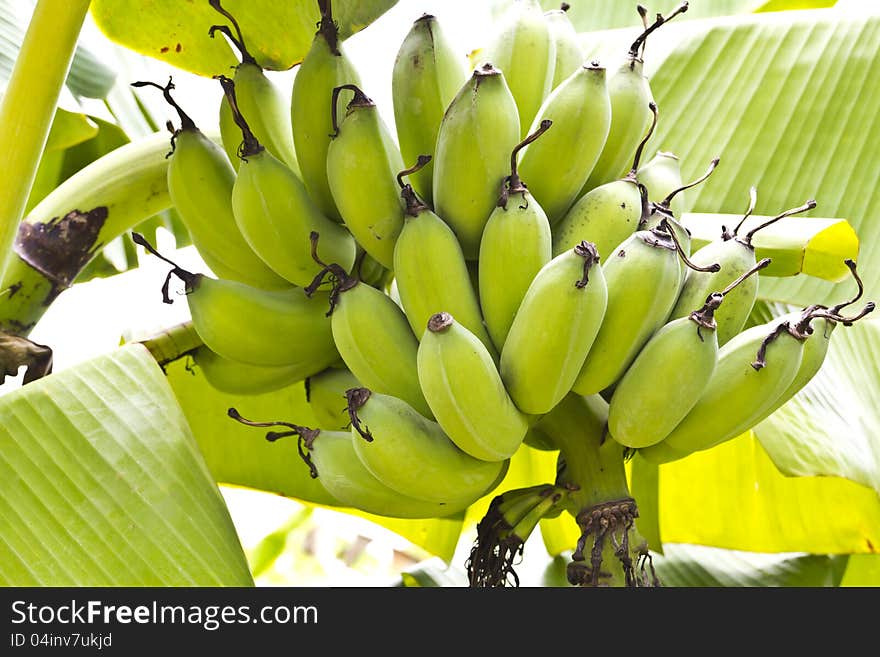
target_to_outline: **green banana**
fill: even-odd
[[[516,0],[502,13],[487,46],[480,54],[481,63],[488,63],[501,70],[516,103],[522,133],[519,138],[525,137],[542,103],[552,89],[556,56],[556,43],[538,0]]]
[[[246,48],[241,30],[235,18],[221,6],[220,0],[209,0],[211,6],[231,22],[235,35],[226,25],[214,25],[209,30],[209,36],[213,37],[217,31],[223,33],[240,53],[242,62],[236,67],[233,78],[236,87],[238,103],[256,137],[272,155],[286,164],[299,176],[300,170],[295,151],[288,100],[285,95],[265,74],[262,68]],[[235,169],[239,167],[238,149],[242,140],[227,99],[224,96],[221,100],[219,120],[220,133],[224,148]]]
[[[345,392],[348,388],[359,387],[360,383],[354,375],[345,367],[331,366],[305,379],[306,399],[317,421],[318,428],[332,431],[347,430],[350,421],[348,416]]]
[[[240,281],[259,288],[274,289],[289,287],[289,283],[269,268],[253,251],[238,229],[232,209],[231,197],[236,175],[221,148],[204,134],[171,96],[174,84],[170,81],[163,87],[153,82],[136,82],[131,85],[137,87],[151,86],[162,90],[165,99],[179,115],[181,127],[173,132],[167,176],[168,190],[175,208],[184,223],[199,254],[214,274],[221,278]]]
[[[293,380],[303,379],[328,367],[339,358],[332,336],[330,321],[325,312],[330,297],[326,293],[307,296],[302,289],[293,287],[281,290],[261,290],[239,282],[212,278],[184,270],[157,252],[141,234],[133,233],[134,242],[172,266],[162,289],[164,303],[174,303],[167,291],[171,276],[177,276],[185,285],[186,297],[195,330],[208,348],[225,358],[253,365],[296,368]]]
[[[243,395],[256,395],[279,390],[302,380],[301,369],[298,365],[265,366],[230,360],[220,355],[203,345],[190,353],[195,365],[212,387],[221,392]]]
[[[599,186],[618,179],[625,174],[628,159],[652,121],[651,114],[645,110],[654,99],[648,78],[644,74],[644,63],[638,51],[652,32],[676,16],[687,11],[688,3],[684,2],[668,18],[658,14],[654,23],[646,28],[632,44],[625,60],[608,79],[608,88],[612,111],[611,127],[602,152],[582,190],[582,195]]]
[[[753,233],[783,218],[807,211],[815,207],[815,201],[811,200],[801,206],[788,210],[741,236],[737,234],[742,222],[730,233],[725,231],[721,238],[705,245],[691,256],[691,260],[700,266],[714,261],[722,265],[719,272],[688,271],[677,301],[670,313],[670,319],[684,317],[701,304],[711,292],[722,288],[753,267],[756,262],[755,250],[751,243]],[[724,304],[715,314],[719,347],[724,345],[742,330],[752,310],[758,294],[758,280],[750,279],[731,292]],[[755,205],[755,188],[751,189],[750,204],[743,221],[751,215]]]
[[[350,275],[337,265],[321,263],[325,269],[305,291],[311,295],[321,284],[326,274],[331,276],[333,287],[330,296],[331,327],[335,344],[345,364],[362,385],[376,392],[401,398],[425,417],[434,418],[420,387],[417,363],[418,340],[412,331],[404,311],[385,293],[361,282],[357,276]],[[317,248],[317,236],[315,236],[313,254]]]
[[[327,153],[330,143],[333,124],[327,110],[334,88],[344,84],[361,85],[360,77],[354,65],[346,54],[330,10],[330,0],[319,0],[321,19],[315,36],[309,50],[298,68],[292,86],[290,113],[295,150],[302,174],[302,180],[311,198],[324,215],[336,221],[343,220],[334,202],[327,177]],[[343,117],[337,115],[337,122]]]
[[[466,259],[476,259],[484,226],[495,205],[509,166],[509,154],[520,140],[520,123],[515,101],[501,71],[489,64],[476,70],[451,102],[440,125],[434,157],[433,186],[434,211],[454,230]]]
[[[354,444],[355,439],[350,431],[337,431],[306,427],[286,422],[256,422],[243,418],[236,408],[229,408],[228,415],[242,424],[258,427],[282,427],[284,431],[267,433],[265,438],[273,442],[286,437],[297,436],[299,455],[309,468],[311,475],[339,502],[349,507],[385,517],[419,519],[443,517],[464,510],[468,504],[453,505],[430,502],[402,495],[384,484],[367,470],[356,454]]]
[[[606,80],[606,69],[593,62],[579,67],[550,94],[540,108],[532,131],[544,120],[552,120],[554,127],[547,136],[525,147],[520,154],[519,171],[523,179],[527,181],[532,194],[547,214],[551,224],[557,223],[572,206],[603,149],[611,121],[611,107]],[[567,157],[559,157],[562,152],[568,153]]]
[[[475,458],[487,461],[501,461],[509,458],[517,451],[528,429],[527,419],[516,407],[507,392],[492,356],[476,336],[455,321],[449,313],[442,312],[432,316],[428,322],[426,331],[418,347],[417,361],[419,382],[433,414],[444,431],[461,450]]]
[[[668,195],[683,185],[679,159],[675,154],[665,151],[658,151],[653,158],[638,169],[637,175],[638,179],[647,188],[649,202],[659,204]],[[672,201],[670,208],[674,217],[681,219],[684,209],[684,195],[678,194]]]
[[[248,123],[239,110],[233,81],[223,76],[218,76],[237,123],[244,138],[240,152],[241,164],[233,187],[232,206],[239,229],[253,249],[272,269],[291,283],[303,287],[309,285],[320,271],[320,267],[311,256],[311,233],[316,232],[321,236],[322,255],[327,261],[336,263],[348,270],[353,265],[356,253],[356,242],[347,229],[324,216],[312,200],[299,178],[283,163],[265,150],[250,130]]]
[[[693,452],[707,449],[732,438],[751,428],[777,408],[777,402],[793,381],[801,364],[808,323],[772,322],[747,328],[719,349],[716,367],[698,401],[662,442],[640,450],[640,454],[651,462],[664,462],[671,457],[680,458]]]
[[[619,381],[610,399],[608,422],[610,435],[621,444],[631,448],[647,447],[663,440],[694,406],[708,383],[716,366],[718,346],[714,316],[729,294],[746,279],[771,263],[769,258],[761,261],[726,287],[709,295],[702,307],[694,309],[688,316],[672,320],[659,329],[646,343]]]
[[[483,232],[477,266],[479,298],[482,314],[493,343],[501,350],[516,313],[529,286],[537,273],[552,258],[552,236],[549,221],[540,204],[535,201],[526,185],[522,182],[517,169],[517,152],[542,135],[552,124],[548,119],[543,121],[539,129],[514,148],[511,158],[511,175],[507,178],[497,206],[490,215]]]
[[[360,246],[377,261],[389,270],[393,267],[394,244],[404,222],[404,211],[395,177],[404,167],[399,150],[375,105],[356,85],[346,84],[334,88],[331,103],[332,139],[327,152],[327,180],[337,208],[345,224]],[[345,90],[353,91],[354,96],[347,106],[346,114],[341,123],[336,123],[338,95]]]
[[[619,380],[652,334],[665,324],[680,289],[680,271],[679,258],[686,259],[672,233],[663,226],[650,230],[639,230],[619,245],[617,252],[602,266],[608,289],[607,309],[601,327],[577,377],[572,389],[582,395],[590,395],[604,391]]]
[[[462,451],[453,443],[436,422],[427,419],[403,401],[395,397],[372,392],[366,388],[356,388],[346,392],[356,453],[368,470],[381,481],[401,494],[459,508],[464,504],[469,504],[492,491],[500,482],[509,467],[509,460],[490,462],[473,458]]]
[[[525,294],[502,350],[500,368],[502,378],[517,407],[525,413],[538,415],[548,412],[569,392],[602,325],[608,298],[605,274],[602,267],[596,266],[599,258],[593,243],[584,242],[569,251],[557,256],[540,270]]]
[[[638,165],[645,145],[653,133],[657,120],[657,106],[652,102],[648,107],[654,119],[636,149],[633,164],[628,174],[622,178],[596,187],[580,198],[572,205],[554,227],[554,253],[558,254],[571,248],[580,241],[585,239],[596,244],[601,257],[608,261],[616,247],[638,230],[647,210],[647,191],[639,181],[637,175]]]
[[[396,288],[403,309],[417,338],[421,339],[430,317],[437,312],[449,312],[464,326],[478,337],[495,357],[498,353],[484,325],[477,295],[474,289],[461,247],[452,229],[434,212],[418,199],[411,185],[403,183],[402,177],[419,169],[430,160],[430,156],[421,156],[417,164],[397,175],[406,207],[406,221],[395,246],[394,267]]]
[[[413,162],[422,154],[433,155],[441,122],[446,109],[466,81],[466,60],[455,52],[436,17],[426,13],[413,23],[396,56],[392,74],[392,94],[396,131],[401,154],[405,162]],[[433,164],[429,165],[411,176],[411,184],[420,197],[430,205],[433,201]]]
[[[564,2],[561,8],[545,12],[545,19],[550,29],[550,33],[555,45],[555,59],[553,79],[550,90],[556,89],[560,84],[581,67],[584,61],[584,55],[576,29],[567,14],[568,5]]]

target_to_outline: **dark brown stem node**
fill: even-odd
[[[222,87],[227,101],[230,107],[234,121],[242,132],[243,140],[238,150],[238,155],[243,161],[247,161],[247,157],[259,154],[264,148],[250,128],[240,110],[237,101],[235,90],[235,84],[233,80],[223,75],[218,75],[213,77],[218,80]]]
[[[149,242],[144,236],[136,232],[132,232],[132,239],[134,243],[143,247],[151,254],[157,257],[172,266],[172,270],[168,273],[162,287],[163,303],[168,304],[173,304],[173,300],[169,294],[170,281],[172,276],[177,276],[185,285],[186,294],[192,292],[195,288],[201,275],[192,273],[182,268],[171,260],[159,253]]]
[[[219,31],[227,36],[239,51],[243,63],[258,65],[255,58],[249,52],[245,46],[243,34],[237,21],[230,13],[221,6],[220,0],[209,0],[209,5],[230,21],[236,33],[234,36],[228,26],[222,25],[214,25],[209,28],[209,35],[212,39],[216,31]]]
[[[369,399],[372,393],[369,389],[361,387],[346,390],[345,394],[347,402],[347,410],[352,425],[361,437],[368,442],[373,442],[373,437],[368,427],[364,426],[358,416],[358,412]]]
[[[586,241],[582,241],[573,248],[574,253],[584,259],[583,268],[583,274],[582,278],[575,282],[575,287],[582,289],[586,287],[589,281],[589,272],[592,267],[599,263],[600,257],[597,247],[594,243]]]

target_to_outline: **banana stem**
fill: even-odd
[[[753,185],[750,189],[750,198],[749,205],[744,215],[731,234],[728,234],[724,229],[722,237],[726,240],[735,237],[745,221],[751,216],[755,208],[757,200],[757,188]]]
[[[325,39],[332,54],[336,56],[340,56],[338,33],[338,27],[332,17],[332,11],[331,0],[318,0],[318,3],[321,17],[318,28],[318,33]]]
[[[844,308],[858,301],[862,296],[864,292],[864,286],[859,274],[858,274],[855,261],[851,259],[846,259],[845,262],[856,282],[857,286],[857,293],[852,299],[838,304],[829,309],[830,312],[837,314]]]
[[[230,13],[221,6],[220,0],[209,0],[210,6],[230,21],[232,24],[237,36],[234,36],[228,26],[220,25],[216,25],[209,27],[209,35],[212,39],[216,31],[219,31],[226,35],[239,51],[242,58],[242,63],[258,65],[255,58],[250,54],[245,45],[243,34],[237,21]]]
[[[190,354],[204,344],[190,320],[164,330],[159,333],[138,342],[144,345],[164,371],[165,366]]]
[[[4,170],[0,182],[0,278],[12,256],[12,247],[18,226],[24,214],[27,202],[48,136],[60,94],[89,5],[89,0],[71,0],[59,3],[52,0],[38,0],[9,82],[0,105],[0,144],[4,157]]]
[[[654,23],[647,27],[637,38],[630,47],[629,56],[634,59],[639,57],[639,51],[645,42],[648,36],[664,24],[677,16],[687,11],[688,7],[688,2],[683,2],[674,12],[667,17],[664,17],[658,13]]]
[[[234,81],[226,76],[219,75],[214,78],[219,80],[223,89],[226,98],[232,112],[233,120],[242,132],[243,137],[243,141],[239,149],[238,155],[243,160],[250,156],[256,155],[263,151],[264,147],[253,133],[241,112],[237,103]]]
[[[645,146],[653,134],[657,124],[658,116],[658,109],[656,103],[652,101],[648,105],[652,113],[652,122],[646,134],[640,142],[637,148],[631,170],[624,178],[628,180],[637,181],[637,174],[640,162]]]
[[[46,196],[19,225],[15,248],[0,284],[0,332],[26,337],[56,298],[73,283],[83,268],[89,264],[105,245],[136,225],[171,206],[167,183],[167,136],[157,133],[122,146],[79,171]]]
[[[813,199],[807,201],[804,205],[783,212],[762,224],[749,231],[742,240],[747,246],[751,246],[753,235],[763,229],[784,218],[805,212],[815,208],[817,204]]]

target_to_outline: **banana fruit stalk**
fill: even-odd
[[[403,401],[394,397],[372,392],[364,387],[346,391],[356,453],[369,471],[387,485],[401,494],[445,505],[458,509],[473,502],[492,491],[506,474],[510,460],[490,462],[473,458],[459,449],[443,431],[439,424],[427,419]]]
[[[598,255],[592,243],[584,242],[573,249],[557,256],[540,270],[531,284],[515,317],[501,354],[500,373],[509,393],[521,412],[535,415],[547,413],[570,391],[602,325],[608,299],[608,291],[603,268],[598,266]]]
[[[218,31],[224,34],[240,53],[242,61],[236,68],[233,78],[236,88],[239,107],[248,120],[256,138],[263,144],[271,154],[289,166],[297,175],[301,175],[295,152],[288,100],[283,93],[265,74],[262,68],[247,49],[238,23],[232,15],[221,6],[220,0],[210,0],[211,6],[229,20],[235,33],[227,25],[213,25],[208,34],[213,38]],[[233,167],[237,170],[239,165],[238,152],[242,139],[228,101],[224,96],[220,105],[219,124],[223,146]]]
[[[481,63],[488,63],[502,71],[516,103],[522,133],[521,138],[525,137],[542,103],[553,87],[554,72],[556,57],[556,43],[538,0],[516,0],[503,13],[489,43],[480,55]]]
[[[488,64],[476,70],[451,102],[440,125],[434,158],[433,187],[434,211],[453,228],[466,259],[476,259],[483,229],[497,201],[503,182],[509,172],[509,154],[520,141],[520,123],[515,101],[501,71]]]
[[[552,124],[549,119],[542,121],[540,128],[515,148],[511,156],[511,175],[506,179],[503,192],[483,231],[478,262],[478,286],[481,311],[493,343],[501,350],[525,294],[538,271],[552,259],[552,236],[549,221],[541,206],[535,200],[519,176],[517,169],[517,151],[531,143],[547,131]]]
[[[402,172],[398,177],[406,207],[406,221],[395,246],[394,265],[396,287],[402,307],[417,338],[421,339],[431,316],[438,312],[448,312],[480,339],[494,357],[498,353],[484,325],[479,303],[461,247],[453,231],[440,217],[417,198],[411,185],[402,183],[402,177],[423,166],[430,158],[425,156],[412,168]]]
[[[438,20],[433,15],[425,14],[414,22],[397,53],[392,74],[392,94],[396,131],[401,155],[405,162],[415,162],[420,155],[433,155],[441,122],[447,108],[467,79],[465,58],[455,53]],[[429,205],[433,203],[433,164],[429,163],[421,170],[411,175],[410,180],[415,191]]]
[[[322,213],[333,220],[342,222],[342,218],[335,204],[327,176],[327,155],[334,127],[342,120],[343,105],[337,108],[336,123],[332,121],[328,109],[334,89],[343,84],[361,85],[360,77],[354,65],[346,54],[343,45],[339,40],[338,29],[329,10],[330,1],[326,0],[321,4],[321,21],[310,48],[299,67],[293,81],[290,110],[293,137],[296,154],[302,174],[302,180],[309,195]],[[342,100],[347,103],[351,98],[346,91]]]
[[[557,223],[572,206],[603,149],[611,123],[611,107],[606,80],[605,69],[594,62],[580,67],[549,94],[539,111],[533,131],[545,120],[552,121],[554,127],[545,137],[525,147],[520,154],[519,171],[533,195],[547,214],[551,224]],[[560,157],[560,153],[568,153],[567,157]]]
[[[426,333],[418,347],[418,380],[434,416],[449,438],[464,452],[475,458],[487,461],[500,461],[510,458],[518,449],[528,429],[527,419],[516,407],[507,392],[492,356],[476,336],[459,324],[447,313],[437,313],[429,320]]]
[[[394,244],[404,222],[404,209],[395,177],[404,167],[400,152],[374,103],[355,85],[346,84],[334,89],[331,105],[331,118],[335,121],[339,93],[347,89],[355,95],[347,107],[344,119],[338,126],[334,123],[333,137],[327,152],[327,179],[335,203],[344,223],[360,246],[378,262],[388,269],[393,268]]]
[[[353,265],[356,253],[356,243],[347,229],[324,216],[317,207],[300,179],[282,162],[269,153],[253,135],[245,118],[240,113],[232,80],[219,76],[226,97],[244,137],[240,155],[242,162],[233,186],[232,205],[237,225],[252,248],[272,269],[291,283],[304,287],[310,284],[322,269],[312,257],[311,234],[317,232],[321,239],[321,255],[326,261],[337,263],[347,270]]]

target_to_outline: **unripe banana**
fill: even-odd
[[[431,410],[422,393],[417,366],[418,340],[412,331],[404,312],[388,295],[360,281],[337,266],[331,264],[324,267],[333,278],[333,289],[330,294],[331,306],[329,311],[334,342],[347,367],[363,386],[367,386],[375,392],[399,397],[424,416],[432,418]],[[309,295],[322,283],[322,273],[306,291]]]
[[[208,32],[212,38],[217,30],[226,35],[240,53],[242,61],[236,68],[233,78],[236,87],[238,104],[256,137],[272,155],[286,164],[299,176],[300,171],[294,147],[288,100],[282,92],[265,74],[263,70],[246,48],[241,30],[235,18],[221,6],[220,0],[210,0],[211,6],[231,22],[235,34],[225,25],[213,25]],[[222,143],[236,171],[239,165],[238,150],[242,140],[227,99],[221,100],[219,121]]]
[[[351,388],[360,387],[360,383],[357,379],[346,367],[329,367],[305,379],[306,399],[317,421],[318,428],[332,431],[347,430],[350,420],[348,416],[345,391]]]
[[[133,233],[134,241],[173,267],[163,286],[163,302],[173,303],[168,293],[169,280],[173,274],[183,281],[194,328],[206,346],[225,358],[254,365],[297,368],[295,379],[303,379],[326,368],[339,358],[333,339],[329,318],[326,314],[330,295],[323,293],[308,297],[302,289],[262,290],[234,281],[222,280],[188,272],[158,253],[140,234]]]
[[[553,80],[551,90],[556,88],[565,80],[582,66],[584,59],[584,55],[576,29],[567,14],[567,7],[556,9],[545,12],[545,18],[550,29],[550,33],[555,45],[555,60]]]
[[[426,13],[414,22],[397,54],[392,73],[392,94],[396,131],[401,154],[405,162],[414,162],[422,154],[433,155],[441,122],[447,108],[466,81],[466,60],[455,52],[436,18]],[[430,205],[433,201],[433,164],[429,163],[426,167],[411,176],[411,184],[420,197]]]
[[[429,318],[437,312],[449,312],[464,326],[478,337],[495,357],[498,353],[484,325],[479,303],[460,244],[451,228],[416,197],[411,185],[402,183],[402,178],[428,161],[429,157],[420,157],[418,164],[400,174],[398,179],[407,208],[405,224],[395,245],[394,266],[396,287],[403,309],[417,338],[421,339]]]
[[[726,288],[710,295],[701,308],[694,309],[688,316],[673,320],[662,327],[651,337],[628,368],[615,388],[609,404],[608,426],[611,436],[620,443],[631,448],[647,447],[662,441],[696,404],[711,377],[716,365],[718,346],[714,316],[725,300],[744,280],[769,264],[771,259],[765,259]]]
[[[476,70],[451,102],[440,124],[434,158],[433,185],[434,210],[451,226],[456,235],[466,258],[476,259],[484,226],[497,201],[499,192],[509,169],[509,155],[520,140],[520,123],[515,102],[502,71],[488,64]]]
[[[301,368],[297,365],[269,366],[254,365],[249,363],[234,361],[219,355],[206,346],[202,346],[191,353],[194,362],[211,386],[221,392],[240,395],[256,395],[279,390],[302,380],[300,373]]]
[[[501,376],[513,400],[522,412],[537,415],[550,411],[570,390],[602,324],[608,296],[605,277],[602,267],[596,266],[600,257],[591,243],[584,242],[573,249],[557,256],[540,270],[531,284],[515,317],[501,354]]]
[[[590,395],[603,391],[619,380],[651,335],[665,323],[680,288],[679,249],[671,234],[660,228],[649,231],[638,231],[620,245],[617,251],[602,266],[608,289],[608,304],[602,325],[574,383],[573,390],[582,395]]]
[[[658,204],[671,193],[683,186],[679,159],[674,153],[659,150],[651,160],[638,169],[638,180],[647,188],[649,202]],[[681,219],[684,208],[684,198],[683,194],[678,194],[671,202],[670,208],[674,217]]]
[[[547,98],[539,110],[533,130],[544,120],[553,121],[553,129],[543,138],[525,147],[520,154],[519,173],[528,184],[530,191],[547,214],[551,224],[557,223],[572,206],[603,149],[611,121],[611,107],[604,68],[594,62],[579,67],[572,75],[559,84]],[[559,157],[562,152],[568,153],[567,157]]]
[[[685,12],[688,6],[686,1],[667,18],[658,14],[655,22],[647,28],[633,43],[625,60],[608,79],[608,87],[612,110],[612,118],[609,133],[602,152],[581,193],[585,194],[594,188],[619,178],[626,174],[629,158],[653,119],[647,110],[649,103],[654,101],[648,78],[644,74],[644,63],[639,54],[639,50],[650,33],[679,14]]]
[[[182,126],[173,133],[171,155],[167,173],[168,190],[175,208],[183,221],[200,256],[216,276],[267,289],[287,288],[290,284],[268,267],[253,251],[238,229],[232,209],[231,197],[235,179],[235,173],[220,147],[200,131],[192,120],[174,100],[170,93],[174,86],[170,80],[165,87],[149,82],[135,82],[133,87],[153,86],[162,90],[166,101],[178,112]]]
[[[338,30],[329,11],[330,0],[319,2],[321,9],[321,19],[318,30],[308,52],[299,66],[293,81],[290,110],[294,145],[302,176],[302,180],[311,198],[324,215],[336,221],[342,220],[334,202],[327,177],[327,154],[334,125],[327,109],[335,87],[345,84],[361,85],[360,78],[354,65],[348,57],[338,37]],[[346,94],[342,101],[347,102],[351,98]],[[337,122],[342,119],[340,106]]]
[[[521,137],[525,137],[543,101],[552,89],[556,56],[556,45],[548,23],[538,0],[515,0],[502,14],[490,41],[480,55],[481,61],[490,63],[502,71],[516,103],[522,132]]]
[[[757,231],[782,218],[803,212],[815,207],[816,203],[811,200],[804,205],[784,212],[740,237],[736,234],[742,223],[731,233],[725,232],[720,239],[711,242],[696,251],[690,259],[695,263],[702,266],[714,261],[722,265],[719,272],[688,271],[677,301],[670,314],[671,319],[685,316],[701,303],[712,291],[721,289],[753,267],[756,263],[755,250],[751,243],[752,235]],[[758,280],[751,278],[731,292],[715,316],[719,346],[722,346],[741,331],[751,312],[758,295]],[[752,187],[750,206],[743,220],[750,216],[755,204],[755,191]]]
[[[395,178],[404,167],[399,150],[375,105],[356,85],[347,84],[334,88],[331,105],[331,113],[334,123],[333,137],[327,152],[327,180],[337,208],[345,224],[360,246],[376,260],[390,270],[393,266],[394,244],[404,222],[404,208]],[[347,106],[345,116],[340,124],[335,123],[339,93],[345,90],[353,91],[354,96]]]
[[[364,387],[347,391],[348,402],[356,453],[369,471],[381,481],[398,492],[415,498],[460,508],[489,493],[502,479],[509,465],[509,460],[490,462],[473,458],[459,449],[443,431],[439,424],[425,418],[402,400],[391,396],[374,393]]]
[[[501,350],[516,313],[529,286],[537,273],[552,258],[552,236],[549,221],[540,204],[536,202],[519,176],[516,163],[517,151],[542,135],[552,125],[549,119],[542,122],[541,127],[515,148],[511,156],[511,175],[505,180],[504,190],[483,231],[478,262],[478,286],[481,311],[493,343]]]
[[[608,260],[617,247],[637,230],[647,211],[647,191],[637,178],[637,170],[641,155],[656,126],[657,110],[655,103],[650,103],[649,109],[654,119],[636,149],[632,167],[626,177],[596,187],[580,198],[567,210],[554,228],[554,254],[561,253],[571,248],[583,239],[595,243],[601,257]]]
[[[418,349],[418,378],[425,396],[436,419],[450,439],[464,452],[475,458],[487,461],[500,461],[510,458],[520,446],[528,428],[526,417],[516,407],[508,394],[492,357],[480,340],[446,313],[432,315]]]
[[[266,438],[272,442],[286,437],[297,436],[299,454],[310,470],[310,474],[341,504],[370,513],[386,517],[403,518],[430,518],[443,517],[463,510],[468,504],[456,506],[425,501],[402,495],[384,484],[367,470],[355,452],[353,435],[351,431],[340,431],[316,429],[285,422],[256,422],[243,418],[236,409],[232,408],[227,413],[234,419],[249,426],[266,427],[281,426],[285,431],[267,433]]]
[[[311,256],[311,234],[316,231],[321,237],[321,256],[327,261],[337,263],[348,270],[353,265],[356,253],[356,243],[347,229],[324,216],[313,201],[302,182],[287,166],[262,147],[249,128],[237,105],[234,84],[229,78],[218,76],[244,138],[240,154],[242,162],[233,188],[232,205],[238,227],[255,252],[277,273],[293,284],[304,287],[310,284],[321,268]]]
[[[775,410],[777,401],[790,385],[800,368],[806,336],[797,326],[785,322],[772,328],[770,324],[761,324],[745,330],[719,349],[716,367],[705,389],[696,404],[661,443],[639,451],[645,458],[653,462],[663,462],[671,456],[679,458],[694,452],[707,449],[732,438],[749,429]]]

